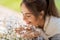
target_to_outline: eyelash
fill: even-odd
[[[29,17],[31,16],[26,16]]]

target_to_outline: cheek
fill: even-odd
[[[32,25],[37,25],[38,23],[38,21],[34,18],[32,18],[28,21],[30,21]]]
[[[33,20],[33,24],[36,25],[38,24],[37,20]]]
[[[25,17],[22,19],[27,23],[31,22],[33,20],[31,18]]]

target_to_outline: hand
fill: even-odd
[[[19,28],[16,28],[15,31],[16,33],[20,34],[21,31],[25,29],[22,27]]]
[[[39,32],[34,30],[29,27],[28,27],[25,29],[22,27],[18,28],[15,29],[16,33],[17,33],[23,38],[32,38],[37,37],[41,34]],[[22,31],[26,31],[27,32],[24,32]],[[22,34],[20,33],[22,32]]]
[[[40,34],[37,32],[30,32],[32,33],[24,34],[23,38],[31,38],[38,37]]]

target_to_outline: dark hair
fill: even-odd
[[[58,15],[54,1],[55,0],[23,0],[22,5],[24,3],[29,10],[29,11],[33,12],[33,14],[37,17],[42,10],[44,10],[45,14],[45,16],[48,15],[52,15],[58,17]]]

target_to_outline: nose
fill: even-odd
[[[29,21],[27,17],[23,17],[23,19],[28,25],[29,23]]]
[[[26,21],[28,19],[24,16],[23,15],[23,20]]]
[[[23,19],[27,24],[27,20],[28,21],[26,17],[23,17]]]

